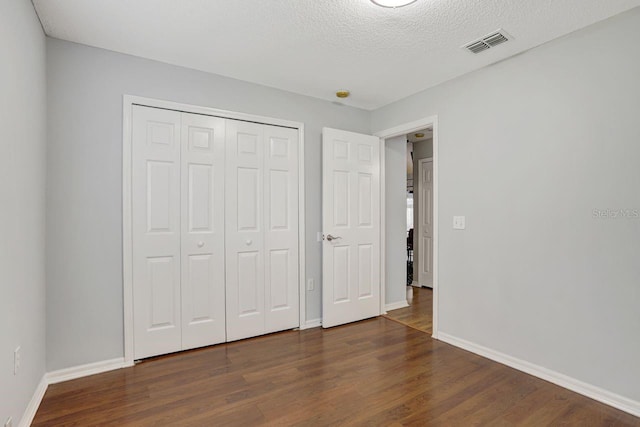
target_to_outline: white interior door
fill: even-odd
[[[134,358],[138,359],[181,350],[180,283],[180,129],[181,116],[179,112],[134,106],[132,121],[132,183],[133,287],[134,327]]]
[[[227,340],[235,340],[299,326],[298,271],[298,163],[298,143],[297,130],[239,121],[228,120],[226,132],[226,283]]]
[[[419,206],[418,215],[419,219],[418,230],[418,252],[420,259],[418,263],[418,282],[420,286],[433,287],[433,163],[432,159],[421,159],[418,163],[419,169],[418,173],[419,177],[418,189],[419,193]]]
[[[225,269],[224,204],[225,119],[210,116],[182,113],[181,164],[181,254],[182,264],[181,272],[182,350],[224,342],[226,337],[225,312]]]
[[[335,129],[323,128],[323,232],[325,237],[323,244],[322,325],[326,328],[380,315],[380,179],[379,138]]]

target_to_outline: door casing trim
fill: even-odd
[[[386,182],[385,167],[385,145],[387,139],[408,134],[432,126],[433,130],[433,218],[434,225],[433,238],[433,330],[432,335],[433,339],[438,339],[438,323],[439,314],[438,307],[439,283],[438,276],[439,272],[438,261],[438,229],[439,225],[438,204],[439,171],[438,162],[439,158],[438,151],[438,115],[434,115],[403,124],[374,133],[374,135],[380,138],[380,162],[381,180],[380,213],[381,227],[380,244],[381,248],[380,255],[381,276],[380,287],[381,302],[380,313],[385,313],[386,283],[386,244],[385,235],[386,229],[385,204],[385,186]]]

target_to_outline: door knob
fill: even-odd
[[[247,246],[251,245],[252,244],[252,240],[251,239],[247,239],[245,242]]]
[[[204,242],[203,241],[199,241],[197,244],[198,247],[201,248],[204,246]]]
[[[327,240],[331,242],[331,241],[335,240],[340,239],[342,238],[339,236],[333,236],[330,234],[327,235]]]

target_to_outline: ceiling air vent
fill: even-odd
[[[476,54],[489,49],[505,42],[509,41],[512,38],[506,34],[503,30],[499,29],[477,40],[467,44],[462,47],[475,54]]]
[[[473,53],[477,54],[481,52],[490,48],[490,45],[487,44],[482,41],[477,41],[466,46],[467,49]]]

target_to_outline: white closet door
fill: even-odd
[[[298,205],[298,130],[146,107],[133,106],[132,169],[134,355],[136,359],[260,335],[299,326]]]
[[[264,267],[264,205],[263,201],[264,149],[263,126],[258,124],[229,120],[226,129],[226,222],[226,293],[227,341],[235,340],[263,334],[265,330]]]
[[[180,284],[180,113],[152,108],[133,106],[132,157],[133,278],[134,340],[134,358],[138,359],[181,350]]]
[[[264,126],[265,160],[264,228],[265,233],[265,333],[299,327],[298,270],[298,130],[272,126]]]
[[[225,119],[208,116],[182,113],[181,182],[181,255],[182,259],[181,290],[182,324],[182,350],[224,342],[226,335],[225,323],[224,206],[224,145]]]
[[[296,130],[244,122],[228,120],[226,131],[226,266],[227,341],[235,340],[299,326],[298,287],[298,174],[298,139]]]

